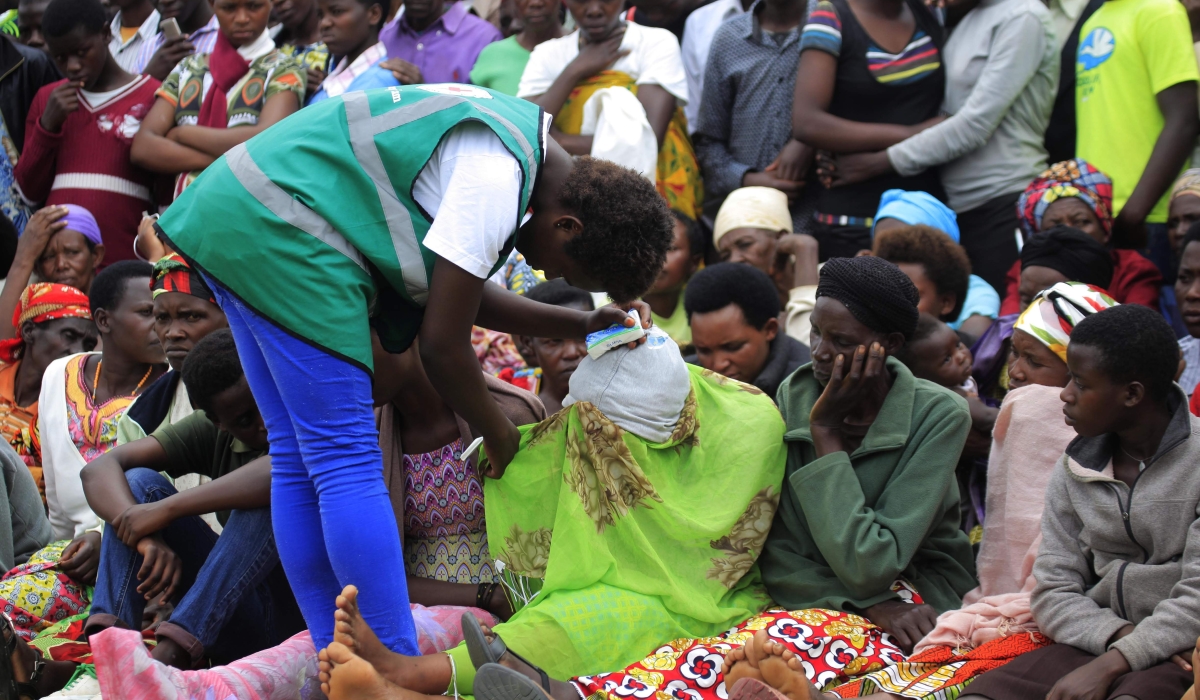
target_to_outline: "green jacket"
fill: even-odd
[[[898,360],[888,357],[886,366],[895,380],[874,423],[852,455],[840,452],[816,458],[808,415],[823,389],[812,374],[812,364],[803,366],[781,385],[776,400],[785,420],[788,455],[781,501],[759,565],[772,599],[790,609],[823,608],[855,612],[898,596],[889,589],[896,578],[905,578],[938,613],[960,607],[962,595],[977,585],[973,555],[967,536],[960,529],[959,494],[955,471],[971,422],[965,399],[928,381],[918,379]]]

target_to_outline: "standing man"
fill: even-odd
[[[135,68],[139,72],[147,73],[162,82],[181,59],[194,53],[199,54],[212,53],[219,31],[218,21],[208,0],[161,0],[158,5],[162,20],[175,18],[181,30],[181,35],[170,40],[160,31],[150,40],[144,43],[138,55]]]
[[[1086,160],[1113,180],[1113,245],[1118,248],[1143,247],[1148,237],[1151,259],[1168,280],[1172,275],[1167,237],[1168,189],[1183,168],[1193,150],[1200,127],[1197,105],[1197,82],[1200,78],[1186,11],[1178,0],[1107,0],[1081,28],[1076,70],[1077,138],[1076,157]]]
[[[134,74],[142,72],[144,65],[139,65],[139,55],[144,44],[154,41],[158,33],[161,16],[151,0],[111,0],[118,9],[111,23],[111,37],[109,49],[122,69]]]
[[[359,586],[361,612],[386,648],[407,655],[419,654],[408,599],[400,541],[383,476],[372,407],[372,327],[388,352],[403,352],[417,337],[428,376],[449,406],[484,436],[485,474],[498,479],[517,450],[522,436],[490,397],[469,339],[473,325],[529,336],[578,339],[616,323],[633,324],[632,318],[612,306],[590,312],[538,304],[488,282],[515,246],[535,268],[587,290],[606,291],[618,302],[630,302],[647,290],[663,265],[672,236],[671,214],[651,183],[634,172],[593,158],[574,159],[548,138],[549,117],[535,104],[473,86],[439,84],[352,92],[308,107],[216,160],[156,224],[167,242],[207,277],[235,336],[244,371],[267,426],[272,453],[272,518],[280,555],[318,649],[332,643],[334,601],[346,584]]]
[[[379,39],[387,49],[389,60],[382,65],[392,70],[396,78],[404,85],[424,83],[469,83],[469,75],[484,47],[502,38],[500,31],[488,22],[470,13],[466,3],[461,1],[448,2],[444,0],[406,0],[402,13],[382,28]]]

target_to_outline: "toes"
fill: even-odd
[[[327,655],[330,661],[335,665],[344,664],[349,662],[356,657],[353,652],[344,644],[335,641],[326,648]]]

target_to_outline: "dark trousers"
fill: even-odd
[[[160,532],[164,542],[181,558],[183,573],[179,590],[184,592],[168,622],[158,626],[157,637],[172,639],[190,652],[194,662],[206,656],[223,664],[278,644],[305,628],[279,560],[272,532],[270,508],[233,511],[220,537],[199,517],[184,517],[173,522]],[[120,625],[133,629],[141,629],[145,599],[137,590],[142,556],[122,543],[110,525],[106,525],[102,543],[101,558],[89,624]],[[139,468],[125,472],[134,499],[142,503],[158,502],[178,492],[164,476],[152,470]]]
[[[1004,666],[981,675],[963,691],[963,697],[980,696],[994,700],[1028,700],[1032,698],[1045,698],[1056,682],[1098,657],[1065,644],[1053,644],[1020,656]],[[1106,698],[1110,700],[1124,696],[1131,696],[1140,700],[1179,700],[1193,683],[1193,676],[1168,660],[1148,669],[1131,672],[1120,677],[1110,688]]]
[[[973,209],[956,214],[961,234],[960,244],[965,248],[972,266],[972,272],[982,278],[1001,294],[1006,288],[1006,274],[1019,256],[1017,241],[1019,227],[1016,204],[1021,192],[1017,192],[996,197]]]
[[[831,258],[846,257],[854,257],[860,250],[868,250],[872,247],[871,228],[863,226],[845,226],[829,224],[813,220],[810,234],[819,242],[819,262],[824,262]]]

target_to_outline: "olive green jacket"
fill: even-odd
[[[760,562],[763,578],[774,601],[790,609],[823,608],[855,612],[899,596],[890,589],[898,577],[907,580],[939,613],[960,607],[962,595],[977,585],[972,548],[960,525],[959,495],[955,471],[971,422],[966,400],[949,390],[916,378],[901,362],[889,357],[885,365],[895,379],[876,419],[853,454],[839,452],[816,458],[808,415],[823,389],[813,376],[811,363],[800,368],[780,386],[776,399],[787,426],[788,459],[780,504]]]

